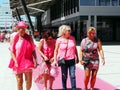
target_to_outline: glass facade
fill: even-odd
[[[80,0],[80,6],[120,6],[120,0]]]
[[[98,12],[94,11],[98,14],[96,15],[91,15],[91,13],[88,13],[88,15],[83,15],[81,14],[80,16],[74,17],[75,13],[81,13],[80,9],[79,11],[80,6],[85,6],[85,7],[89,6],[93,6],[94,7],[98,6],[102,7],[103,5],[104,9],[106,5],[107,9],[109,6],[118,7],[120,6],[120,0],[58,0],[57,3],[58,4],[53,5],[51,9],[51,21],[54,20],[52,21],[57,20],[53,23],[53,27],[55,25],[66,24],[70,25],[72,29],[72,34],[75,38],[78,41],[85,37],[86,37],[87,34],[86,33],[88,26],[96,26],[97,30],[97,36],[103,41],[120,41],[120,37],[118,33],[120,30],[120,25],[119,20],[120,22],[120,16],[116,16],[116,14],[112,15],[112,16],[108,14],[109,15],[104,15],[104,14],[99,16]],[[65,19],[61,21],[60,22],[60,18],[66,17],[68,16],[69,18],[69,15],[74,16],[70,18],[66,20],[67,19]],[[57,21],[58,18],[58,23]]]
[[[79,0],[57,0],[57,3],[51,7],[51,20],[52,20],[66,16],[74,13],[79,12]]]
[[[3,3],[0,7],[0,30],[2,31],[7,30],[5,31],[10,31],[11,30],[12,22],[12,15],[10,11],[10,8],[8,3]]]
[[[83,6],[95,6],[95,0],[80,0],[80,5]]]

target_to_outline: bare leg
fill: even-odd
[[[48,74],[44,74],[44,83],[43,81],[44,86],[44,90],[47,90],[47,86]]]
[[[91,79],[90,90],[94,90],[94,86],[96,81],[96,77],[98,70],[92,70],[92,75]]]
[[[50,75],[49,80],[49,85],[50,85],[49,89],[52,90],[53,80],[54,82],[54,77],[51,77]]]
[[[26,86],[26,90],[30,90],[32,85],[32,72],[26,72],[25,75]]]
[[[90,76],[90,70],[85,70],[84,83],[84,90],[87,90],[87,88]]]
[[[17,90],[23,90],[23,74],[16,74],[17,86]]]

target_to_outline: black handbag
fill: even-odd
[[[63,58],[59,60],[58,61],[58,66],[66,65],[65,64],[65,59]],[[64,57],[66,56],[68,44],[68,40],[67,42],[66,51]]]
[[[61,66],[65,64],[65,62],[64,58],[60,59],[58,62],[58,66]]]
[[[86,66],[87,65],[90,63],[90,59],[85,57],[84,56],[83,60]]]

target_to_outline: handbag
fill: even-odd
[[[63,57],[62,59],[58,60],[58,66],[61,66],[65,64],[65,61]]]
[[[63,58],[59,60],[58,61],[58,66],[66,65],[65,64],[65,59]],[[67,43],[65,54],[64,57],[66,56],[68,44],[68,40]]]
[[[87,65],[90,63],[90,59],[85,57],[84,56],[83,60],[86,66]]]

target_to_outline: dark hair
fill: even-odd
[[[49,36],[50,38],[50,35],[53,39],[53,35],[52,32],[51,32],[48,30],[44,32],[42,36],[43,39],[47,40]]]

